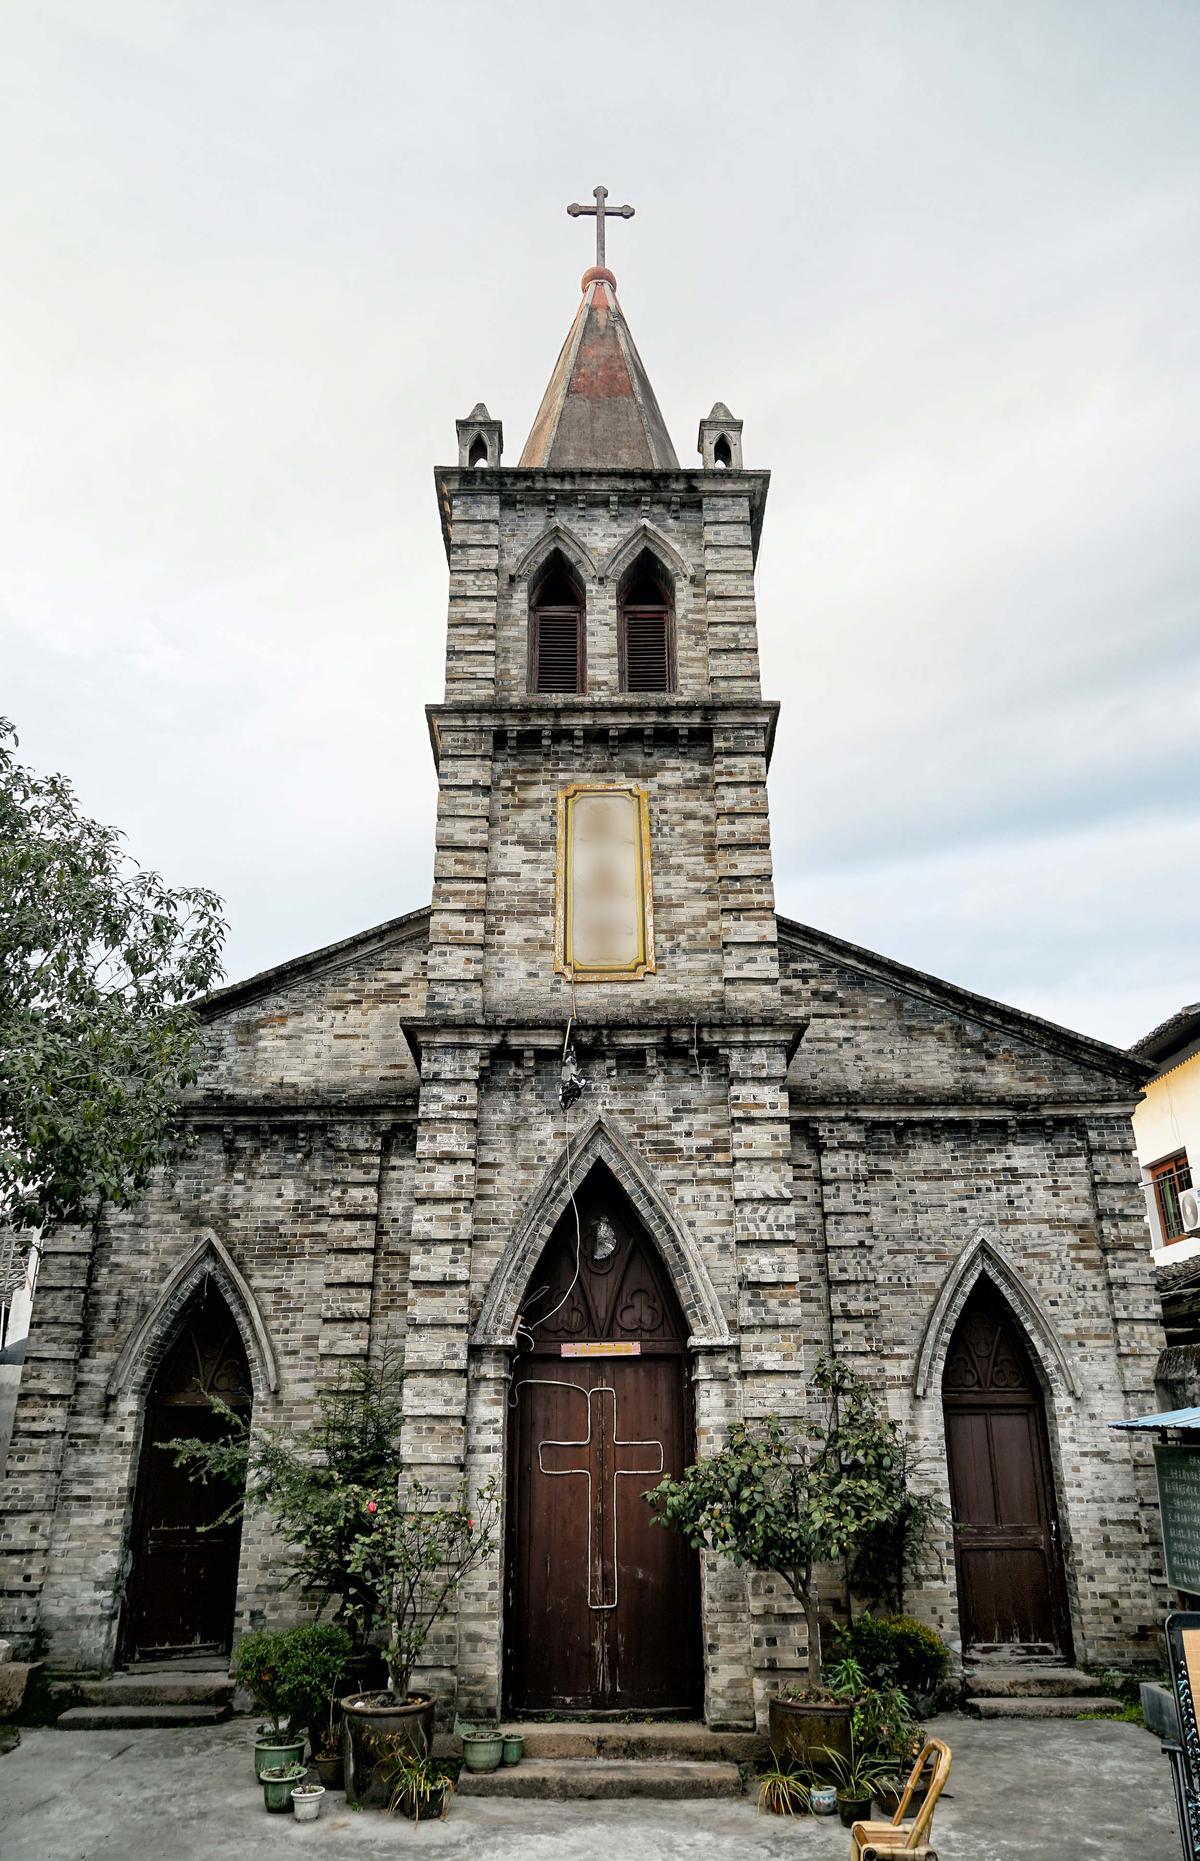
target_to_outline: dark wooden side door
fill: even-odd
[[[250,1412],[250,1379],[244,1348],[232,1316],[220,1295],[210,1288],[192,1303],[179,1335],[163,1361],[148,1395],[133,1526],[132,1559],[126,1590],[122,1632],[123,1656],[128,1661],[228,1652],[232,1641],[241,1522],[215,1523],[239,1493],[229,1482],[193,1482],[164,1444],[176,1438],[218,1439],[228,1427],[210,1406],[209,1397],[217,1395],[242,1414]]]
[[[952,1339],[942,1384],[960,1614],[964,1645],[976,1648],[1015,1645],[1070,1655],[1070,1632],[1042,1392],[1014,1320],[1000,1294],[983,1279],[968,1299]]]
[[[510,1400],[508,1519],[505,1634],[507,1700],[511,1711],[596,1712],[693,1712],[700,1703],[698,1559],[678,1534],[656,1525],[642,1495],[665,1474],[677,1475],[693,1456],[683,1316],[654,1250],[613,1178],[599,1165],[578,1193],[579,1235],[569,1207],[535,1272],[523,1311],[526,1334],[515,1368]]]

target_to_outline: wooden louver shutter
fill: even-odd
[[[540,611],[535,618],[533,660],[533,689],[541,693],[573,693],[579,691],[580,653],[580,613],[574,608],[548,608]]]
[[[671,689],[668,619],[663,610],[633,611],[625,613],[625,689],[631,692],[664,692]]]

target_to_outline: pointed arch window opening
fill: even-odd
[[[488,450],[487,443],[483,435],[479,433],[475,437],[470,447],[468,455],[468,464],[470,468],[486,467],[488,463]]]
[[[581,585],[557,551],[550,558],[530,597],[528,686],[532,693],[580,694],[586,691],[585,601]]]
[[[633,564],[622,585],[619,606],[619,671],[621,690],[633,693],[673,692],[676,688],[674,604],[671,579],[647,550]]]
[[[732,465],[732,451],[728,437],[722,433],[714,443],[713,454],[715,466],[722,469],[730,469]]]

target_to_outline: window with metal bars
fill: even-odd
[[[673,621],[672,604],[666,588],[655,572],[640,566],[628,583],[621,599],[619,649],[621,686],[624,691],[649,693],[673,691],[675,684]]]
[[[1181,1238],[1185,1232],[1181,1215],[1179,1198],[1181,1191],[1192,1187],[1192,1176],[1186,1152],[1181,1152],[1150,1167],[1160,1223],[1162,1241],[1167,1242]]]
[[[546,575],[535,591],[530,611],[529,662],[529,690],[538,693],[578,693],[585,690],[585,655],[584,606],[581,591],[563,569],[555,568]]]

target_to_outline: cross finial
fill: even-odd
[[[596,205],[590,206],[574,203],[568,205],[566,211],[570,217],[594,216],[596,220],[596,267],[605,269],[605,217],[620,217],[627,219],[634,216],[635,208],[627,204],[611,208],[605,207],[608,191],[604,186],[597,186],[593,190]]]

